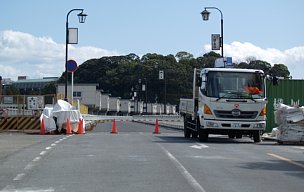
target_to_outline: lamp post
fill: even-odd
[[[224,57],[223,44],[223,15],[220,9],[219,9],[215,7],[205,7],[205,10],[201,12],[202,17],[204,21],[208,21],[209,19],[210,12],[206,10],[209,9],[215,9],[219,11],[221,15],[221,38],[220,42],[221,48],[221,56]]]
[[[87,15],[83,13],[83,9],[73,9],[69,11],[66,18],[66,45],[65,62],[65,75],[66,79],[65,84],[65,96],[64,100],[67,101],[68,101],[67,96],[67,92],[68,76],[68,71],[67,67],[68,55],[68,44],[70,43],[69,40],[69,35],[68,20],[69,14],[74,11],[79,11],[81,12],[77,15],[79,19],[79,23],[84,23]]]

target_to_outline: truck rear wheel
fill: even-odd
[[[253,139],[255,143],[257,142],[261,142],[261,140],[260,131],[255,131],[253,134]]]
[[[199,133],[198,132],[199,128],[200,130],[200,124],[199,119],[194,120],[196,121],[195,128],[196,129],[192,130],[192,138],[197,138]]]
[[[185,116],[184,119],[184,137],[186,138],[190,138],[191,134],[191,132],[188,128],[188,120]]]

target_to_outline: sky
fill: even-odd
[[[251,58],[267,61],[272,65],[277,64],[285,64],[291,73],[292,79],[304,79],[303,67],[304,63],[304,14],[302,10],[304,6],[304,0],[256,0],[252,1],[236,0],[141,0],[54,0],[50,1],[32,0],[21,1],[17,0],[0,0],[1,4],[0,31],[0,76],[17,80],[17,76],[27,76],[32,79],[47,77],[59,77],[65,69],[65,38],[67,13],[74,8],[81,8],[88,15],[85,23],[79,23],[76,15],[80,12],[74,11],[68,17],[70,28],[78,28],[78,44],[69,45],[68,56],[80,65],[86,60],[105,56],[124,55],[134,53],[140,56],[149,53],[155,53],[164,55],[175,54],[180,51],[186,51],[198,57],[211,51],[211,34],[220,34],[221,28],[220,23],[221,19],[219,10],[213,9],[207,9],[211,13],[208,21],[203,21],[200,13],[207,7],[217,7],[223,14],[224,28],[224,56],[232,57],[234,62],[241,62]]]

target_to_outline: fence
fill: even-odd
[[[42,111],[47,104],[54,104],[58,101],[56,95],[2,95],[0,98],[0,131],[15,130],[38,130],[40,126],[39,118]]]

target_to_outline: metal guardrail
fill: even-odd
[[[160,126],[164,126],[177,128],[182,129],[183,127],[183,119],[178,115],[146,115],[126,116],[113,116],[93,115],[83,115],[85,121],[89,121],[98,123],[99,122],[112,122],[115,118],[115,121],[130,121],[142,123],[151,124],[155,125],[157,119]]]

